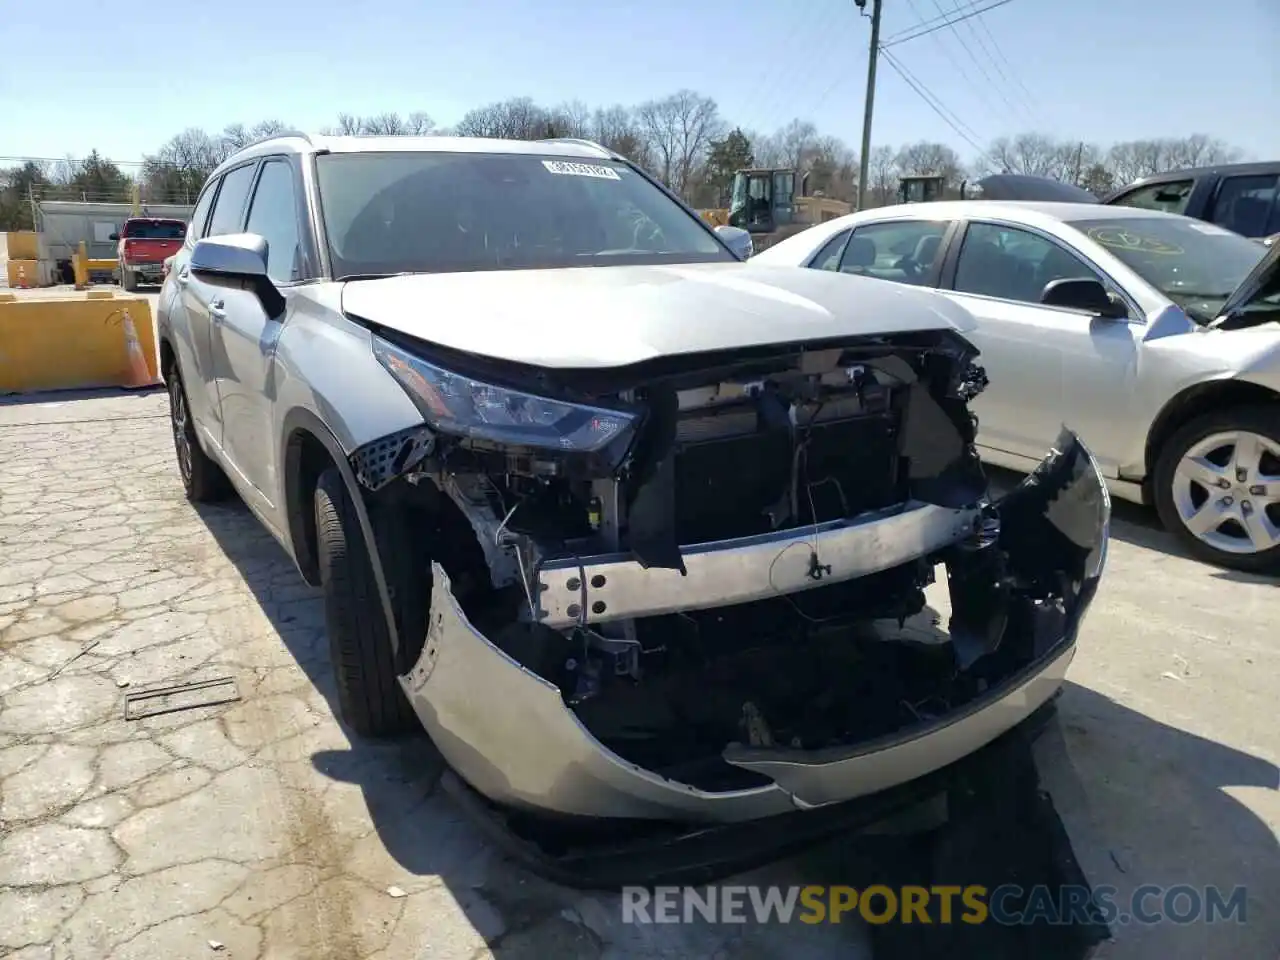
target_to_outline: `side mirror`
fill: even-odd
[[[256,234],[245,233],[213,237],[199,240],[193,248],[189,264],[192,275],[205,282],[217,285],[241,286],[252,291],[259,299],[268,317],[274,318],[284,311],[285,300],[267,273],[268,244],[264,237]]]
[[[110,234],[108,239],[111,241],[117,241],[120,239],[118,233],[114,232]]]
[[[1039,301],[1045,305],[1080,310],[1108,319],[1126,319],[1129,313],[1123,302],[1113,298],[1098,280],[1090,278],[1052,280],[1043,290]]]
[[[715,226],[715,231],[732,251],[742,260],[748,259],[753,254],[753,242],[749,232],[737,227],[726,225]]]
[[[191,271],[205,280],[224,279],[253,280],[267,277],[267,241],[257,234],[233,234],[199,240],[193,250],[190,262]]]

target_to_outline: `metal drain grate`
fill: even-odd
[[[124,702],[124,720],[135,720],[158,715],[233,702],[239,699],[239,693],[233,676],[155,688],[126,694]]]

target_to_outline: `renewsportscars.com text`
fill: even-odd
[[[890,886],[744,886],[623,888],[621,902],[623,923],[834,923],[859,920],[869,923],[972,924],[1129,924],[1246,922],[1247,890],[1242,886],[1226,891],[1216,887],[1140,885],[1125,899],[1112,886],[1023,887],[1011,884],[992,888],[978,885]]]

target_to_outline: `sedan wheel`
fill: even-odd
[[[1280,412],[1273,408],[1250,408],[1207,415],[1185,426],[1166,444],[1157,469],[1157,503],[1163,522],[1201,558],[1229,567],[1254,571],[1280,565]]]

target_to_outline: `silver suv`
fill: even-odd
[[[627,159],[588,142],[287,137],[257,144],[228,159],[208,180],[160,295],[159,331],[180,475],[191,500],[208,501],[235,489],[324,595],[341,715],[358,734],[385,735],[423,725],[460,779],[500,809],[671,822],[747,821],[874,793],[924,775],[968,754],[1033,714],[1060,686],[1105,560],[1110,506],[1094,460],[1070,434],[1016,492],[993,504],[975,450],[969,402],[987,382],[965,335],[972,316],[936,293],[818,271],[744,265],[741,231],[717,231]],[[951,628],[928,641],[900,624],[920,612],[939,563],[950,578]]]

